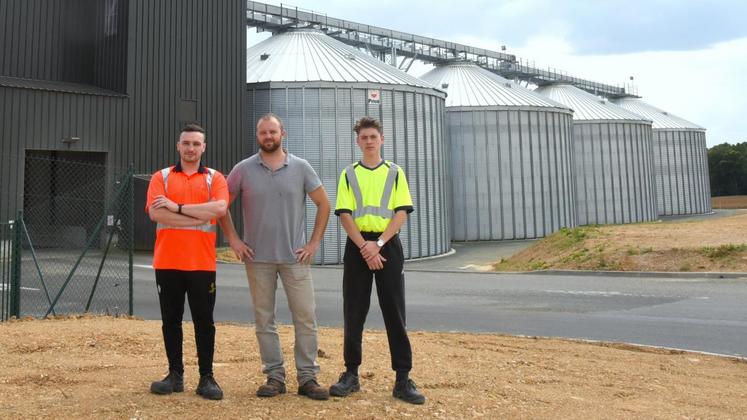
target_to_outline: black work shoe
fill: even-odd
[[[223,397],[223,392],[222,390],[214,379],[212,375],[203,375],[200,379],[198,386],[196,390],[196,393],[206,399],[215,400],[221,400]]]
[[[344,372],[340,377],[337,383],[332,385],[329,390],[329,394],[333,396],[343,397],[347,396],[352,393],[360,390],[360,386],[359,379],[358,375],[348,372]]]
[[[396,398],[412,404],[422,404],[425,402],[425,398],[417,389],[415,384],[410,378],[405,381],[399,381],[395,382],[395,384],[392,395]]]
[[[183,392],[184,389],[183,384],[183,375],[175,371],[170,371],[168,375],[163,379],[159,381],[155,381],[151,383],[150,390],[153,394],[166,395],[170,394],[173,392]]]
[[[273,397],[282,394],[286,393],[286,387],[284,383],[276,379],[272,378],[268,378],[267,383],[260,386],[256,392],[257,397]]]

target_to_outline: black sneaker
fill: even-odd
[[[410,378],[405,381],[399,381],[395,382],[395,384],[392,395],[396,398],[412,404],[422,404],[425,402],[425,398],[417,389],[415,384]]]
[[[198,386],[196,390],[196,393],[206,399],[215,400],[221,400],[223,397],[223,392],[222,390],[214,379],[212,375],[203,375],[200,379]]]
[[[329,390],[329,394],[333,396],[343,397],[347,396],[353,392],[359,391],[360,389],[359,376],[352,373],[345,371],[340,377],[337,383],[332,385]]]
[[[163,395],[167,395],[173,392],[183,392],[184,389],[183,384],[183,375],[179,373],[174,371],[170,371],[168,375],[163,379],[159,381],[152,382],[150,387],[150,391],[155,394]]]

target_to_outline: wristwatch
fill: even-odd
[[[380,238],[376,241],[376,245],[380,248],[382,248],[384,246],[385,242]]]

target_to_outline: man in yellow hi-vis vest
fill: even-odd
[[[364,324],[369,309],[373,278],[375,277],[377,294],[386,327],[391,357],[392,367],[396,374],[393,396],[409,403],[423,404],[425,399],[408,375],[412,367],[412,353],[405,322],[404,277],[403,267],[404,257],[401,243],[397,234],[413,208],[412,201],[404,171],[394,163],[381,159],[381,149],[384,139],[380,122],[370,117],[363,117],[357,121],[354,127],[357,137],[356,141],[363,154],[361,161],[350,165],[342,171],[338,187],[335,214],[339,216],[341,223],[348,235],[344,256],[343,293],[344,303],[344,358],[346,370],[340,377],[338,382],[330,387],[330,395],[345,396],[360,389],[358,370],[362,357],[361,343]]]

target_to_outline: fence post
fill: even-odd
[[[134,165],[131,163],[129,167],[128,175],[129,189],[129,201],[128,205],[129,209],[129,216],[127,219],[129,220],[128,233],[129,237],[128,243],[128,247],[129,293],[129,315],[133,316],[133,263],[134,241],[135,241],[134,234],[135,204],[134,181]]]
[[[16,221],[13,225],[12,256],[12,261],[10,283],[10,290],[9,315],[18,318],[20,317],[20,300],[21,264],[21,248],[22,244],[21,235],[21,228],[23,216],[23,211],[18,209]]]

